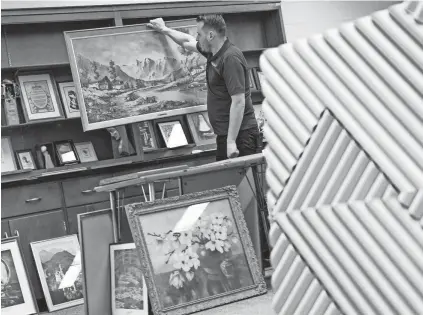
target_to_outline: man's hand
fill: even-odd
[[[163,19],[161,18],[157,18],[149,21],[151,22],[146,25],[151,28],[152,28],[157,31],[162,32],[164,32],[167,28]]]
[[[230,158],[234,158],[238,157],[239,153],[239,150],[237,149],[236,142],[232,141],[227,141],[227,157]]]

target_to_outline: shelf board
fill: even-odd
[[[270,48],[255,48],[253,49],[246,49],[241,51],[245,54],[261,53],[265,50]]]
[[[43,120],[31,122],[24,123],[16,125],[1,126],[1,130],[4,131],[8,130],[17,129],[34,126],[52,123],[61,122],[81,120],[80,119],[79,117],[73,117],[71,118],[59,118],[55,119]]]
[[[23,71],[32,70],[30,71],[36,70],[47,69],[65,67],[70,67],[70,63],[68,62],[66,63],[56,63],[48,64],[30,65],[14,66],[10,66],[2,67],[1,70],[4,71],[15,71],[20,70],[18,71]]]

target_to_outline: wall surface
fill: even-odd
[[[319,33],[331,28],[337,27],[341,24],[370,14],[376,11],[383,10],[392,5],[401,2],[387,1],[282,1],[282,11],[284,22],[287,41],[291,42],[297,39],[310,36],[314,34]]]

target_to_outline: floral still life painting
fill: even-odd
[[[76,85],[81,111],[84,130],[96,129],[153,119],[165,114],[169,116],[183,114],[189,112],[189,108],[205,107],[206,101],[206,82],[205,71],[206,59],[200,54],[189,51],[181,47],[165,36],[142,25],[130,26],[69,32],[65,32],[74,80]],[[177,30],[196,36],[196,26],[177,27]]]
[[[127,243],[123,244],[114,244],[110,245],[111,270],[112,306],[112,315],[148,315],[148,303],[147,290],[142,272],[139,258],[134,243]]]
[[[142,257],[146,257],[150,264],[144,265],[147,284],[151,286],[153,311],[163,314],[184,314],[219,305],[266,292],[264,281],[261,275],[241,210],[235,196],[237,196],[236,188],[223,188],[223,189],[192,194],[169,199],[127,206],[132,232],[136,234],[135,240]],[[141,214],[137,209],[143,209]],[[155,209],[149,212],[149,208]]]
[[[61,309],[83,303],[82,273],[81,258],[81,254],[78,240],[76,234],[63,237],[30,243],[42,287],[44,293],[49,311]]]

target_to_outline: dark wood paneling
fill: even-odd
[[[85,205],[108,200],[109,198],[109,194],[105,192],[99,193],[92,190],[99,185],[100,180],[108,177],[105,175],[100,175],[102,176],[82,177],[68,180],[62,182],[63,186],[65,201],[66,206],[69,207],[81,205]]]
[[[209,190],[210,189],[220,188],[225,186],[232,185],[238,186],[242,179],[243,179],[244,175],[241,169],[223,169],[225,170],[198,174],[190,176],[183,177],[183,190],[184,194]]]
[[[66,235],[66,228],[64,218],[63,211],[59,210],[48,213],[35,215],[16,219],[11,219],[9,222],[11,233],[18,231],[23,255],[27,265],[30,277],[36,298],[39,299],[43,297],[41,286],[30,246],[31,242],[39,241],[59,237]]]
[[[259,13],[241,14],[232,14],[224,16],[226,22],[227,28],[227,35],[230,41],[242,50],[246,49],[250,49],[261,48],[266,47],[265,36],[263,29],[263,13]]]
[[[98,210],[107,209],[111,208],[110,207],[110,202],[108,201],[104,201],[104,202],[86,205],[68,208],[66,209],[69,227],[68,234],[78,234],[78,217],[77,219],[78,214],[90,212]]]
[[[57,182],[49,182],[34,185],[30,185],[6,189],[2,189],[1,193],[2,199],[2,218],[5,218],[33,213],[53,209],[61,208],[62,204],[62,195],[60,187]]]
[[[109,21],[88,21],[90,22],[72,23],[26,24],[13,25],[3,26],[6,28],[8,49],[11,57],[12,66],[29,66],[53,64],[69,63],[67,51],[63,32],[71,30],[112,26]]]
[[[272,11],[263,13],[264,21],[265,22],[264,27],[264,32],[266,35],[267,47],[276,47],[284,43],[286,43],[286,39],[284,29],[282,17],[281,9],[280,7],[276,10]]]

